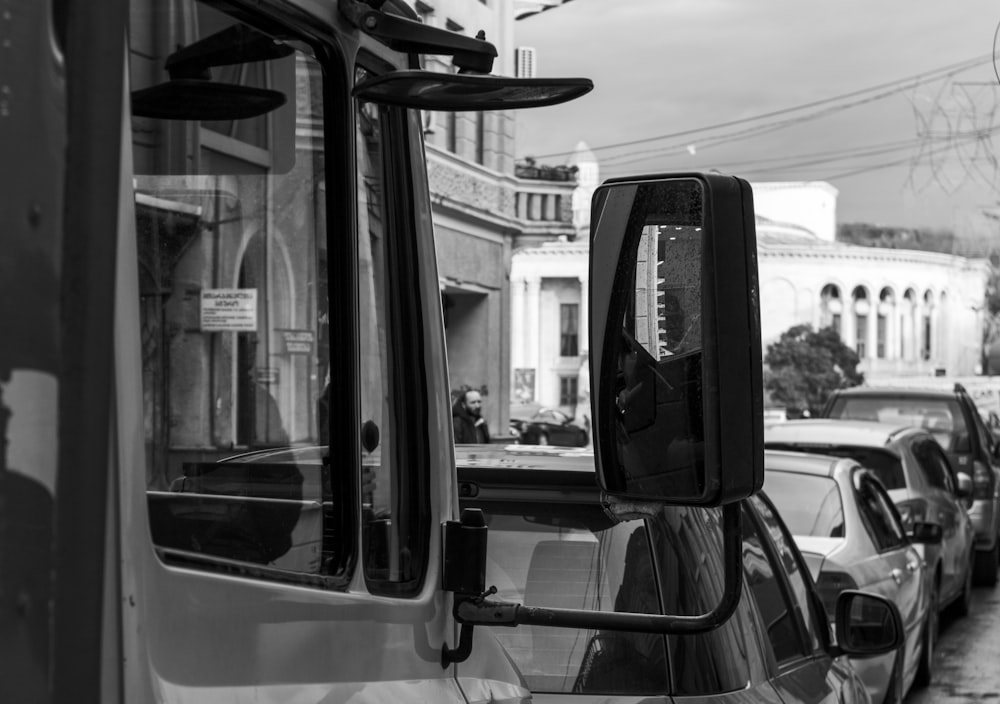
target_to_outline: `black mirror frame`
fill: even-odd
[[[589,315],[591,377],[596,391],[591,400],[598,482],[607,493],[623,498],[705,506],[724,505],[750,496],[763,485],[763,392],[755,220],[750,183],[736,177],[713,174],[684,173],[608,180],[595,192],[592,204]],[[606,207],[630,207],[640,190],[670,181],[697,179],[703,190],[703,225],[707,234],[702,257],[703,324],[703,406],[705,485],[699,497],[648,496],[631,491],[618,466],[615,416],[606,410],[615,407],[617,364],[615,357],[621,327],[610,321],[622,321],[629,296],[633,295],[631,250],[640,234],[641,223],[632,223],[627,232],[609,233],[600,229],[600,217]]]

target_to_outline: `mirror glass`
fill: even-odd
[[[625,309],[611,312],[611,320],[621,320],[616,349],[617,370],[615,408],[617,415],[616,449],[619,463],[627,477],[628,493],[690,498],[701,495],[705,489],[703,409],[703,320],[702,261],[704,252],[703,191],[697,180],[679,180],[667,188],[645,185],[639,187],[629,217],[628,233],[624,241],[625,261],[636,262],[631,272],[620,272],[619,286],[628,286]]]
[[[848,618],[844,635],[845,641],[842,645],[853,652],[862,653],[880,653],[891,647],[898,637],[897,631],[899,623],[898,617],[894,617],[892,603],[864,594],[852,594],[847,609]]]

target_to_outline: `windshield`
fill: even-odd
[[[839,397],[832,405],[829,417],[859,420],[872,420],[900,425],[910,425],[924,428],[931,432],[937,442],[947,451],[958,451],[962,437],[968,445],[968,431],[963,413],[957,401],[950,399],[928,399],[889,396],[876,398],[868,397]]]
[[[469,501],[462,504],[484,509],[489,530],[486,584],[497,588],[497,599],[531,606],[641,613],[702,614],[713,608],[722,595],[721,511],[705,509],[665,508],[654,519],[612,523],[599,504]],[[749,675],[745,645],[753,632],[745,609],[740,609],[723,627],[699,636],[668,636],[534,626],[492,629],[494,634],[518,666],[532,691],[616,694],[691,694],[729,691],[745,687]]]

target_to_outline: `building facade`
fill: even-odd
[[[984,294],[990,269],[988,261],[930,252],[855,246],[836,242],[836,188],[823,182],[753,183],[757,227],[763,351],[793,325],[810,324],[815,329],[833,326],[861,359],[859,368],[869,380],[910,375],[968,376],[980,371]],[[588,230],[590,198],[600,178],[597,162],[579,163],[594,157],[583,145],[574,157],[579,183],[574,211],[581,235],[573,241],[550,242],[514,251],[512,259],[511,278],[513,401],[558,408],[578,417],[587,411],[573,404],[574,387],[578,404],[589,395],[589,379],[586,374],[587,346]]]
[[[512,250],[526,241],[539,242],[572,233],[572,197],[575,181],[561,173],[522,173],[515,165],[515,119],[512,111],[429,112],[424,115],[427,161],[445,321],[451,391],[456,396],[464,389],[473,388],[483,393],[483,413],[494,436],[506,432],[510,402],[511,378],[510,266]],[[425,23],[476,36],[481,29],[498,50],[492,73],[509,76],[516,75],[514,25],[521,4],[512,0],[444,0],[429,2],[418,0],[413,5]],[[453,72],[449,57],[425,57],[425,69]]]

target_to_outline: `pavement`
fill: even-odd
[[[911,691],[904,704],[965,704],[973,702],[1000,702],[1000,584],[993,588],[978,588],[973,590],[973,601],[969,616],[962,619],[942,619],[942,629],[935,654],[934,672],[931,684],[925,689]]]

